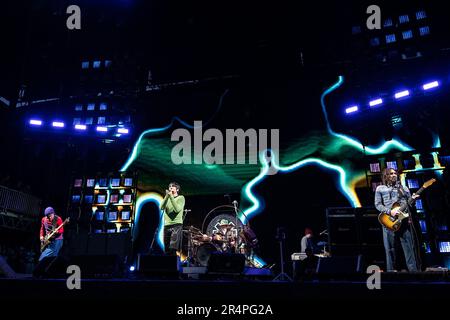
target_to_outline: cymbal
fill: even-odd
[[[234,225],[230,224],[222,224],[217,227],[219,228],[223,228],[223,229],[227,228],[225,229],[230,229],[234,227]]]
[[[197,235],[193,235],[192,238],[193,239],[201,241],[211,241],[211,237],[205,234],[201,234]]]
[[[193,226],[188,226],[190,227],[185,228],[183,231],[187,233],[198,234],[202,234],[201,230]]]

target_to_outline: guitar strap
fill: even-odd
[[[52,231],[54,231],[57,227],[57,222],[59,217],[56,215],[54,215],[54,218],[52,222]]]
[[[402,184],[399,184],[398,189],[400,194],[405,200],[407,204],[406,210],[410,215],[410,219],[412,216],[412,212],[408,197],[407,196],[405,193],[405,192],[404,188]]]
[[[401,196],[405,197],[405,195],[403,187],[400,183],[398,187],[399,192],[401,195]]]
[[[49,234],[54,231],[57,227],[57,222],[59,217],[55,214],[51,224],[51,226],[50,230],[47,231],[47,234]]]
[[[384,200],[382,196],[380,196],[382,203],[383,206],[385,206]]]

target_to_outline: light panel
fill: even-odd
[[[369,106],[371,107],[379,105],[383,103],[383,100],[381,98],[377,98],[379,99],[372,100],[369,102]]]
[[[78,124],[76,126],[75,124],[75,129],[78,130],[86,130],[87,128],[87,126],[86,125]]]
[[[353,107],[349,107],[345,110],[347,114],[353,113],[358,111],[358,106],[351,106]]]
[[[64,128],[65,126],[64,122],[57,121],[53,121],[52,124],[53,127],[60,128]]]
[[[439,82],[438,81],[435,81],[427,83],[422,86],[423,90],[427,90],[438,87],[439,86]]]
[[[30,125],[39,126],[41,126],[43,122],[40,120],[35,119],[31,119],[29,122]]]
[[[395,93],[394,97],[397,99],[398,99],[409,96],[410,94],[409,90],[405,90]]]
[[[107,132],[108,130],[108,128],[103,126],[97,126],[96,129],[98,132]]]

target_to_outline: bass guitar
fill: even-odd
[[[48,245],[52,242],[52,237],[66,224],[70,221],[70,218],[66,218],[62,224],[56,228],[51,232],[45,236],[43,240],[41,242],[41,246],[40,248],[42,253]]]

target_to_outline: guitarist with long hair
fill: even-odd
[[[47,207],[44,212],[45,216],[42,218],[41,223],[40,233],[41,249],[42,252],[40,256],[39,261],[40,261],[46,257],[56,257],[58,254],[63,244],[64,223],[60,217],[56,215],[54,209],[51,207]]]
[[[382,175],[382,185],[378,186],[375,192],[375,206],[382,214],[386,214],[390,219],[394,220],[399,213],[394,209],[398,204],[406,208],[405,211],[410,212],[409,206],[419,195],[414,194],[411,196],[409,189],[400,183],[396,170],[389,168],[384,168]],[[396,263],[396,255],[395,242],[400,241],[404,254],[407,267],[410,272],[420,271],[417,264],[417,255],[416,248],[411,228],[413,228],[413,223],[410,217],[402,222],[395,231],[383,226],[383,239],[386,256],[386,267],[387,271],[395,271]]]

